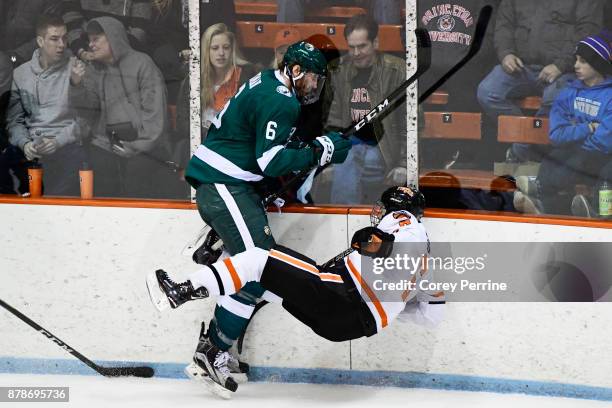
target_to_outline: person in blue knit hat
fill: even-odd
[[[576,60],[574,68],[577,79],[569,83],[567,87],[561,91],[555,100],[550,115],[550,127],[549,136],[553,149],[541,164],[537,178],[519,177],[516,182],[520,190],[514,194],[514,204],[517,210],[529,213],[541,213],[568,214],[571,207],[573,215],[592,216],[588,195],[572,196],[577,184],[595,186],[603,168],[612,161],[612,50],[608,41],[598,35],[592,35],[583,39],[577,44],[575,52]]]

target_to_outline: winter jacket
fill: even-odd
[[[149,56],[130,48],[125,29],[119,21],[110,17],[101,17],[93,20],[98,22],[104,31],[110,44],[115,62],[109,65],[97,63],[88,66],[83,82],[77,86],[70,86],[70,100],[72,104],[90,116],[94,122],[92,144],[109,151],[113,151],[106,131],[108,126],[129,122],[137,132],[136,140],[123,142],[128,151],[139,152],[151,151],[166,133],[167,113],[166,90],[162,74]]]
[[[76,112],[69,103],[68,94],[70,75],[70,59],[71,53],[67,50],[62,61],[44,70],[40,64],[40,50],[35,50],[31,60],[14,69],[9,104],[7,111],[7,125],[10,143],[22,149],[27,142],[36,141],[45,136],[54,136],[60,147],[81,140],[84,131],[76,116]]]
[[[374,133],[386,165],[389,170],[395,167],[406,167],[407,130],[405,105],[397,108],[382,120],[382,127],[377,120],[374,124]],[[342,129],[352,124],[350,108],[352,81],[357,74],[357,68],[348,60],[341,60],[337,70],[330,72],[331,79],[330,86],[327,93],[333,98],[327,115],[326,130],[332,130]],[[373,108],[385,98],[406,80],[406,64],[404,60],[388,54],[379,53],[376,57],[367,87],[371,103]]]
[[[564,145],[575,143],[585,150],[602,152],[608,154],[612,154],[612,77],[608,77],[601,84],[589,88],[580,80],[575,80],[562,90],[555,100],[550,115],[550,131],[549,136],[553,145]],[[591,133],[588,124],[596,121],[599,125],[595,132]]]
[[[575,46],[579,40],[589,35],[596,33],[601,29],[603,16],[603,0],[563,0],[545,1],[523,0],[503,0],[498,8],[495,33],[495,48],[500,62],[507,54],[513,54],[521,58],[525,64],[544,65],[554,64],[563,72],[573,72]]]

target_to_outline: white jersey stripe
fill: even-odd
[[[230,212],[231,216],[239,231],[242,240],[245,246],[245,250],[255,247],[254,242],[243,217],[236,202],[227,188],[224,184],[219,184],[215,183],[215,186],[220,196],[223,200],[225,204]]]
[[[220,172],[236,179],[253,182],[262,180],[263,176],[252,173],[242,169],[224,157],[208,148],[203,145],[200,145],[194,154],[194,155],[207,164]]]
[[[234,314],[246,319],[250,319],[251,315],[252,315],[254,310],[254,306],[250,306],[242,303],[235,300],[229,296],[222,296],[218,298],[218,305],[222,307],[228,311]]]
[[[281,145],[275,146],[267,151],[263,153],[262,157],[256,160],[261,170],[264,171],[268,164],[271,162],[278,152],[284,149],[284,146]]]

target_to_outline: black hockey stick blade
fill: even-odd
[[[429,88],[420,95],[418,99],[419,104],[423,102],[441,86],[458,71],[478,53],[484,41],[485,34],[491,18],[493,9],[491,5],[488,5],[483,7],[480,11],[476,25],[472,42],[466,55],[455,65]]]
[[[406,89],[428,70],[431,64],[431,43],[429,34],[427,30],[423,28],[417,28],[415,32],[417,43],[417,68],[414,74],[397,87],[394,91],[375,107],[367,113],[361,121],[348,127],[341,132],[343,137],[347,138],[367,124],[372,122],[378,116],[390,108],[393,109],[399,106],[392,103],[400,98],[405,97]],[[266,197],[262,202],[263,206],[266,207],[275,201],[279,196],[304,178],[313,169],[307,169],[301,171],[284,184],[282,188],[277,192]]]
[[[153,376],[154,372],[153,368],[144,366],[142,367],[104,367],[100,366],[81,354],[66,343],[13,307],[0,298],[0,305],[24,322],[66,351],[100,374],[107,377],[130,376],[148,378]]]
[[[109,377],[131,376],[145,378],[149,378],[153,377],[155,373],[153,368],[146,366],[124,367],[104,367],[98,366],[99,369],[95,371],[98,371],[101,375]]]

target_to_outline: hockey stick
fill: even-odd
[[[96,364],[84,356],[67,344],[48,331],[26,316],[2,300],[0,298],[0,305],[23,321],[63,349],[100,374],[107,377],[130,376],[148,378],[153,376],[154,372],[153,368],[145,366],[133,367],[103,367]]]
[[[247,323],[242,331],[242,333],[238,339],[236,344],[237,350],[239,354],[242,354],[243,344],[246,332],[249,325],[256,313],[264,306],[269,303],[269,302],[265,300],[261,300],[263,301],[258,302],[255,307],[251,316],[247,322]]]
[[[417,39],[417,69],[415,73],[401,84],[381,102],[367,113],[359,122],[344,129],[341,132],[342,137],[347,138],[358,131],[366,125],[372,122],[383,112],[393,105],[394,102],[401,97],[405,96],[406,88],[416,81],[422,74],[428,70],[431,63],[431,44],[429,34],[426,29],[418,28],[414,31]],[[293,186],[305,176],[310,173],[313,169],[307,169],[301,171],[287,182],[279,191],[270,195],[263,200],[264,207],[266,207],[277,199],[283,193]]]

